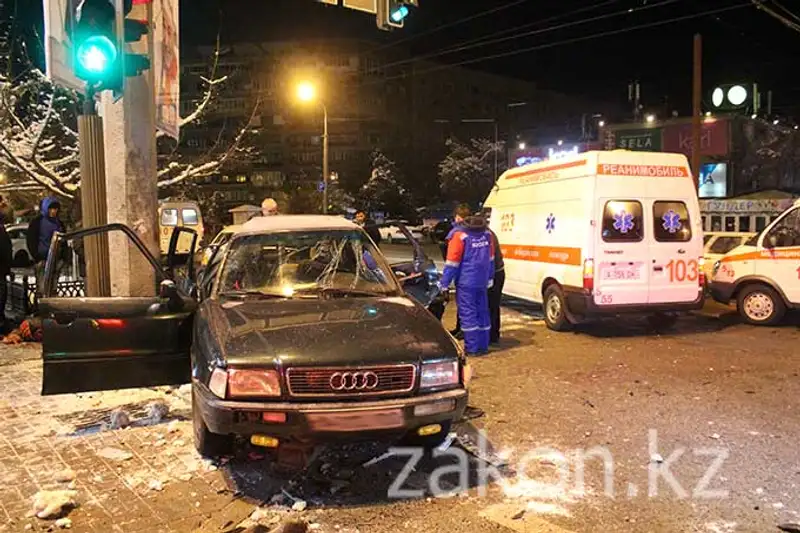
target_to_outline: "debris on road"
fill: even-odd
[[[132,453],[116,448],[110,447],[106,447],[97,452],[98,456],[109,460],[118,461],[125,461],[130,459],[134,456]]]
[[[60,528],[63,529],[69,529],[72,527],[72,523],[71,519],[67,518],[63,518],[56,520],[55,525]]]
[[[374,465],[394,455],[392,451],[390,450],[378,456],[373,458],[362,464],[362,467],[366,468]]]
[[[179,421],[177,420],[172,420],[167,426],[167,432],[170,433],[174,433],[179,431]]]
[[[298,512],[302,512],[306,510],[307,506],[307,502],[303,500],[299,500],[294,502],[292,506],[292,510]]]
[[[776,527],[780,530],[789,533],[800,533],[800,523],[783,523],[785,524],[780,524]]]
[[[108,427],[113,430],[120,429],[124,428],[129,426],[131,422],[129,414],[125,410],[117,409],[111,413],[110,418],[110,422]]]
[[[436,449],[443,452],[450,448],[452,444],[457,438],[457,433],[451,431],[446,438]]]
[[[655,463],[663,463],[664,461],[663,457],[659,454],[658,453],[654,453],[653,455],[652,453],[650,460]]]
[[[66,483],[74,481],[76,477],[76,473],[71,469],[67,469],[57,473],[55,477],[55,480],[60,483]]]
[[[33,507],[33,514],[41,519],[53,518],[59,516],[65,511],[76,506],[77,491],[71,490],[44,490],[39,492],[34,496]]]
[[[149,403],[146,407],[146,416],[149,423],[154,424],[161,423],[167,416],[169,412],[169,407],[164,401],[155,401]]]
[[[159,491],[163,491],[164,485],[163,481],[157,480],[151,480],[148,486],[150,490]]]
[[[716,440],[718,440],[722,437],[717,433],[712,433],[714,434],[710,435],[710,438]]]

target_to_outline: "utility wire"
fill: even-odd
[[[758,9],[763,11],[774,18],[775,18],[789,28],[794,30],[800,33],[800,24],[796,23],[775,11],[771,8],[767,6],[760,0],[751,0],[752,4]]]
[[[749,2],[732,6],[705,11],[697,13],[629,27],[616,30],[601,32],[589,35],[539,45],[480,57],[445,65],[441,65],[416,72],[413,75],[420,75],[447,69],[481,62],[555,47],[568,44],[572,44],[621,34],[637,30],[655,27],[734,10],[749,7]],[[395,79],[404,78],[406,74],[401,74],[362,84],[363,85]]]
[[[800,23],[800,17],[777,1],[778,0],[772,0],[772,3],[779,7],[791,17],[799,23]]]
[[[481,47],[514,40],[521,38],[559,30],[571,27],[595,22],[611,18],[628,15],[632,13],[660,7],[677,2],[682,0],[662,0],[660,2],[638,8],[627,9],[579,20],[556,25],[494,39],[484,40],[477,42],[471,41],[442,51],[426,54],[413,58],[401,60],[384,65],[383,68],[387,68],[413,62],[419,60],[423,60]],[[556,18],[568,16],[587,9],[587,8],[562,15]]]
[[[481,12],[444,24],[435,27],[417,34],[410,35],[374,49],[373,52],[389,48],[401,43],[407,42],[414,39],[432,34],[448,28],[452,27],[501,11],[517,6],[530,0],[515,0],[509,3]]]

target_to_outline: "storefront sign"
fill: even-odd
[[[621,130],[616,131],[616,148],[634,151],[661,151],[662,143],[662,134],[660,128],[651,128],[649,129]]]
[[[726,156],[728,152],[728,122],[724,120],[715,120],[711,122],[704,122],[701,131],[701,155],[710,156]],[[682,153],[691,157],[692,149],[692,124],[683,124],[682,125],[664,126],[663,131],[663,151],[667,152]]]
[[[728,213],[781,213],[793,205],[795,199],[759,199],[753,200],[744,199],[740,200],[700,200],[700,210],[707,213],[711,212]]]
[[[558,160],[591,150],[602,150],[602,143],[585,143],[569,144],[563,143],[559,144],[532,147],[522,150],[514,150],[510,159],[514,162],[515,166],[523,166],[529,164],[536,163],[548,160]]]
[[[723,163],[712,163],[702,165],[700,170],[698,196],[701,198],[724,198],[727,194],[727,164]]]

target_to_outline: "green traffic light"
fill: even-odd
[[[106,73],[116,60],[118,52],[113,42],[107,37],[103,35],[95,35],[89,37],[79,44],[76,55],[82,69],[91,74],[102,75]]]

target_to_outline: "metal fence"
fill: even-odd
[[[27,274],[20,274],[11,272],[5,281],[8,289],[8,298],[6,306],[6,311],[9,316],[21,318],[36,314],[38,301],[36,289],[35,277]],[[85,283],[83,279],[76,280],[60,280],[56,286],[56,293],[58,297],[85,297]]]

